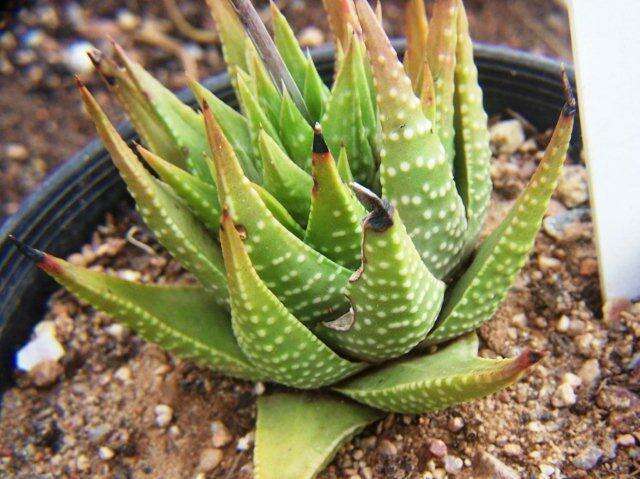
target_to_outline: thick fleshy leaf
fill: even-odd
[[[454,162],[454,174],[458,188],[466,208],[468,227],[466,235],[468,251],[473,249],[482,226],[490,200],[492,185],[490,171],[491,150],[489,144],[488,119],[483,107],[483,95],[478,83],[478,74],[473,57],[473,47],[469,33],[469,25],[462,1],[458,0],[456,61],[454,102],[456,135],[456,154]]]
[[[450,406],[489,395],[517,381],[527,369],[542,357],[538,352],[526,351],[512,359],[485,359],[477,356],[478,338],[473,332],[433,354],[400,360],[344,383],[334,389],[357,401],[382,410],[403,413],[417,414],[446,408]]]
[[[421,102],[413,93],[410,80],[406,75],[386,35],[377,21],[372,10],[365,0],[355,0],[362,24],[369,57],[374,67],[379,115],[382,123],[381,160],[380,175],[383,196],[389,199],[398,209],[399,214],[413,242],[430,271],[438,278],[445,276],[455,265],[454,260],[464,245],[464,234],[466,230],[466,220],[464,206],[457,192],[450,165],[446,161],[444,151],[437,136],[431,130],[432,125],[422,111]]]
[[[242,225],[235,225],[229,214],[223,212],[221,223],[220,237],[228,279],[233,331],[240,347],[244,353],[256,366],[273,380],[281,384],[302,389],[316,388],[332,384],[363,369],[364,365],[342,359],[317,338],[302,323],[297,320],[268,288],[255,271],[241,237],[247,234]]]
[[[96,68],[107,84],[145,144],[158,154],[165,158],[172,163],[182,168],[186,168],[186,156],[176,141],[164,120],[130,77],[125,69],[119,67],[114,61],[98,52],[91,52],[89,55]]]
[[[168,162],[140,146],[138,151],[144,159],[166,184],[182,199],[197,218],[211,231],[217,236],[221,211],[219,206],[217,190],[214,186],[201,180],[195,176]]]
[[[273,22],[274,40],[278,50],[283,60],[301,92],[305,92],[305,101],[309,110],[313,115],[311,121],[319,121],[317,104],[323,104],[328,95],[328,89],[321,80],[319,75],[315,67],[309,69],[309,63],[313,63],[309,57],[305,56],[300,46],[290,25],[274,3],[272,1],[271,6],[271,10]],[[307,76],[310,75],[315,77],[313,80],[316,86],[320,89],[319,96],[309,97],[316,90],[310,89],[306,90],[305,85],[312,81]],[[309,108],[309,104],[314,104],[313,109]]]
[[[256,443],[254,453],[254,472],[256,479],[313,479],[331,461],[341,446],[358,433],[367,425],[383,417],[380,412],[339,397],[326,394],[313,394],[297,392],[284,392],[259,397],[257,406]]]
[[[372,182],[376,167],[376,163],[371,141],[372,135],[375,136],[376,129],[374,115],[371,105],[365,73],[360,42],[353,36],[351,43],[335,80],[325,115],[322,121],[322,129],[326,140],[334,156],[338,155],[342,147],[346,148],[350,162],[351,170],[356,181],[368,184]]]
[[[178,99],[175,95],[138,64],[132,61],[119,46],[115,45],[115,53],[127,72],[129,77],[137,87],[140,93],[149,102],[150,107],[165,124],[173,140],[184,156],[187,167],[194,174],[204,181],[214,183],[208,168],[204,156],[209,150],[204,131],[204,126],[202,118],[198,113]],[[168,161],[179,164],[171,159],[167,157]],[[157,153],[162,155],[162,151]]]
[[[328,15],[329,22],[334,38],[336,46],[345,50],[350,41],[352,32],[360,33],[360,26],[353,0],[323,0],[324,8]]]
[[[204,287],[217,293],[217,297],[223,304],[227,302],[226,279],[220,248],[204,227],[185,206],[158,184],[119,135],[94,98],[84,86],[79,87],[85,106],[91,117],[101,138],[134,199],[141,216],[163,246],[186,268],[198,278]]]
[[[326,104],[330,95],[329,88],[325,85],[320,76],[311,57],[308,55],[304,87],[302,92],[313,122],[319,122],[323,116],[326,108]]]
[[[349,281],[347,293],[352,305],[353,321],[349,327],[332,328],[332,323],[322,323],[317,330],[320,337],[332,346],[346,352],[351,356],[372,362],[387,360],[403,355],[424,339],[436,320],[444,295],[445,285],[431,274],[420,258],[395,208],[386,201],[382,200],[364,187],[354,186],[355,190],[363,202],[371,207],[371,211],[363,221],[362,264]]]
[[[252,140],[247,119],[216,96],[210,91],[194,80],[189,80],[189,87],[193,93],[201,108],[206,101],[213,114],[220,125],[224,133],[229,139],[246,175],[253,181],[259,180],[259,161]]]
[[[266,379],[264,375],[251,365],[238,346],[232,332],[229,313],[219,306],[219,298],[200,287],[187,286],[147,285],[128,281],[71,264],[59,258],[20,246],[23,251],[37,262],[38,266],[71,292],[98,309],[125,323],[147,340],[158,343],[163,348],[174,351],[182,356],[199,361],[216,370],[235,377],[255,380]]]
[[[342,147],[340,151],[337,164],[337,168],[341,178],[344,184],[348,185],[354,181],[353,177],[349,163],[346,148]]]
[[[255,52],[250,50],[248,54],[252,55],[248,62],[250,66],[250,75],[252,79],[252,83],[255,87],[256,96],[262,108],[267,114],[274,125],[278,125],[280,114],[280,107],[282,100],[280,93],[274,84],[262,61]],[[306,123],[303,116],[302,121]]]
[[[213,152],[221,205],[226,206],[236,223],[244,227],[247,235],[246,246],[254,266],[265,283],[295,316],[302,321],[310,321],[331,313],[347,310],[348,304],[343,294],[343,289],[347,282],[350,272],[317,252],[304,243],[275,219],[251,184],[243,174],[231,147],[211,113],[205,108],[204,112],[209,136]]]
[[[438,343],[476,328],[491,317],[506,295],[520,269],[526,262],[550,199],[559,178],[566,155],[572,131],[575,108],[572,100],[564,107],[550,143],[544,156],[526,188],[521,194],[505,219],[484,241],[478,250],[473,262],[453,287],[442,311],[440,323],[427,339],[426,344]]]
[[[407,46],[404,58],[404,64],[406,72],[412,82],[414,92],[419,95],[422,90],[422,85],[423,65],[426,61],[427,49],[427,42],[429,30],[425,7],[424,0],[409,0],[406,5],[405,10],[405,27],[407,42]]]
[[[256,49],[246,33],[243,25],[234,8],[232,3],[228,0],[206,0],[216,25],[216,29],[219,35],[225,62],[233,78],[238,68],[239,69],[249,72],[249,66],[247,63],[247,49]]]
[[[313,187],[313,181],[312,177],[292,161],[271,137],[262,130],[259,134],[259,148],[263,163],[263,186],[268,191],[285,207],[296,221],[303,226],[307,224],[311,202],[311,191]]]
[[[301,168],[307,172],[310,172],[311,154],[313,139],[313,129],[304,118],[287,92],[285,92],[281,101],[279,117],[278,123],[279,127],[279,136],[286,151],[292,160]]]
[[[423,67],[423,72],[421,78],[421,91],[418,93],[422,104],[422,108],[423,112],[432,125],[435,125],[436,121],[436,109],[435,86],[432,74],[428,62],[424,62]]]
[[[457,0],[437,0],[434,4],[429,33],[427,55],[431,72],[434,79],[436,103],[436,123],[435,128],[445,149],[445,154],[448,164],[452,166],[455,153],[454,140],[454,110],[453,106],[454,92],[454,74],[456,59]]]
[[[303,239],[306,231],[300,226],[281,203],[277,199],[261,186],[254,183],[252,186],[273,216],[279,222],[287,229],[299,238]]]
[[[305,242],[325,256],[349,269],[353,270],[360,264],[361,224],[365,213],[364,209],[341,179],[334,160],[323,139],[321,134],[317,134],[314,141],[313,168],[313,186],[311,198],[311,209],[305,237]]]

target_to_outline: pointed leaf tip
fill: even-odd
[[[371,211],[364,221],[364,227],[378,232],[382,232],[393,226],[393,220],[394,208],[392,204],[386,200],[379,197],[373,192],[367,188],[357,183],[351,183],[351,187],[361,203]]]
[[[15,245],[19,252],[29,259],[37,263],[41,263],[45,258],[45,253],[29,246],[17,239],[13,234],[8,235],[8,239]]]

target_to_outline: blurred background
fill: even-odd
[[[115,39],[139,62],[173,90],[184,87],[184,70],[202,79],[222,69],[223,64],[213,25],[204,0],[39,0],[25,1],[1,2],[0,39],[0,221],[17,211],[22,199],[37,187],[48,173],[93,138],[94,133],[82,111],[73,79],[78,74],[89,86],[115,121],[123,116],[108,98],[105,87],[94,73],[85,52],[92,48],[110,51],[109,37]],[[568,20],[563,0],[465,0],[471,22],[472,35],[476,41],[505,45],[571,62]],[[321,0],[275,0],[294,27],[302,44],[310,49],[331,40]],[[383,0],[384,26],[391,35],[403,35],[403,0]],[[268,21],[268,2],[256,1]]]

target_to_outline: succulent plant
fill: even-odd
[[[138,284],[86,269],[17,243],[38,265],[74,294],[131,326],[144,338],[230,376],[283,385],[258,398],[255,461],[256,478],[309,478],[319,472],[343,442],[385,412],[422,413],[485,396],[516,381],[541,355],[529,349],[512,359],[481,359],[474,330],[493,315],[526,260],[564,162],[571,135],[575,104],[570,94],[547,150],[534,175],[503,222],[480,243],[479,237],[491,195],[489,135],[465,12],[461,0],[437,0],[429,23],[421,0],[407,2],[407,52],[401,64],[376,15],[365,0],[325,0],[337,50],[336,77],[331,89],[325,86],[311,58],[299,46],[283,15],[273,6],[273,40],[247,0],[209,0],[240,107],[240,114],[191,78],[190,86],[201,107],[198,112],[181,102],[115,45],[115,60],[93,52],[92,59],[138,131],[146,147],[137,146],[138,156],[121,138],[88,90],[79,85],[84,104],[146,223],[164,247],[199,280],[200,286]]]

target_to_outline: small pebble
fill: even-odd
[[[634,436],[631,434],[621,434],[623,435],[619,435],[616,439],[616,442],[619,446],[626,447],[634,446],[636,444],[636,440]]]
[[[570,385],[574,388],[581,386],[582,382],[582,379],[578,376],[572,373],[568,372],[562,376],[562,382]]]
[[[5,147],[5,153],[8,158],[12,160],[22,161],[28,158],[29,152],[27,148],[23,144],[17,143],[8,143]]]
[[[126,337],[128,332],[126,328],[122,324],[118,323],[113,323],[105,328],[106,333],[108,334],[118,341],[123,341]]]
[[[499,153],[508,154],[514,153],[525,142],[525,135],[521,122],[515,119],[510,119],[512,120],[501,121],[490,127],[489,132],[492,145],[494,145]]]
[[[473,473],[472,477],[485,477],[495,479],[520,479],[520,475],[510,467],[488,452],[478,452],[474,458],[473,463]]]
[[[130,381],[132,377],[132,372],[129,366],[122,366],[115,371],[114,376],[117,379],[125,383]]]
[[[563,168],[563,173],[558,183],[557,190],[558,196],[565,206],[572,208],[584,203],[588,200],[589,196],[587,174],[586,169],[580,165],[568,165]]]
[[[117,12],[117,23],[123,30],[128,31],[132,31],[138,27],[140,23],[140,18],[131,12],[124,9]]]
[[[76,467],[81,471],[87,471],[90,467],[91,464],[89,459],[86,455],[82,454],[77,457],[76,462]]]
[[[519,444],[511,443],[507,443],[503,448],[504,453],[509,456],[516,457],[522,455],[522,448]]]
[[[198,469],[204,472],[211,472],[219,465],[223,458],[223,453],[220,449],[214,448],[205,448],[201,453],[200,460],[198,465]]]
[[[584,470],[589,470],[596,466],[603,454],[603,451],[595,445],[589,445],[581,450],[578,454],[572,461],[573,465],[578,468]]]
[[[585,386],[591,386],[599,379],[601,375],[601,371],[599,363],[597,359],[589,359],[584,362],[578,371],[578,375]]]
[[[107,461],[113,458],[115,454],[113,450],[108,447],[104,446],[99,448],[98,454],[101,460]]]
[[[457,432],[461,430],[464,426],[464,422],[462,418],[457,416],[449,419],[447,425],[448,430],[452,432]]]
[[[446,472],[453,475],[457,475],[461,470],[463,466],[463,462],[461,458],[451,455],[446,455],[444,459],[444,466]]]
[[[547,464],[543,464],[539,466],[539,467],[541,474],[545,476],[545,477],[549,477],[553,475],[555,472],[555,468],[552,466]]]
[[[318,28],[314,26],[310,26],[303,29],[298,36],[300,46],[305,47],[316,47],[322,45],[325,41],[325,36],[323,32]]]
[[[236,449],[239,451],[243,451],[247,450],[253,445],[255,432],[251,431],[237,441]]]
[[[265,386],[263,382],[258,381],[258,382],[255,383],[253,391],[256,396],[260,396],[260,395],[264,394],[265,390],[266,390]]]
[[[64,372],[64,369],[58,361],[46,360],[39,363],[29,371],[29,376],[32,382],[36,387],[43,388],[51,386],[57,382]]]
[[[85,74],[90,72],[95,68],[88,56],[88,52],[94,50],[94,46],[88,42],[84,41],[76,41],[66,48],[63,54],[64,62],[71,72],[79,74]]]
[[[233,438],[224,424],[220,421],[215,421],[211,423],[212,441],[213,446],[217,448],[223,447],[230,443],[233,439]]]
[[[443,440],[438,439],[434,439],[429,441],[429,452],[433,455],[437,457],[444,457],[447,453],[447,447]]]
[[[553,405],[558,408],[571,406],[577,402],[577,397],[571,385],[567,383],[561,383],[556,390],[552,400]]]
[[[160,404],[156,406],[154,410],[156,417],[155,421],[157,426],[161,427],[165,427],[170,424],[173,418],[173,410],[169,405]]]
[[[394,456],[398,453],[397,448],[390,440],[384,439],[379,443],[378,448],[380,454],[388,456]]]

